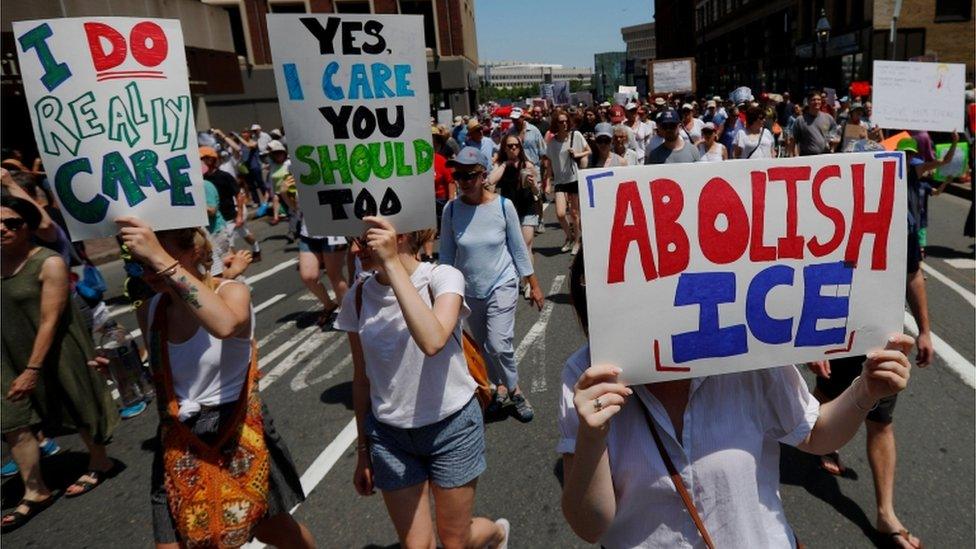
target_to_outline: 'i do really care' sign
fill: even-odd
[[[299,204],[311,235],[332,236],[360,234],[364,228],[363,217],[377,214],[390,220],[401,233],[435,226],[433,176],[434,151],[431,143],[430,112],[422,17],[406,15],[276,15],[267,17],[281,116],[288,135],[292,174],[296,181]]]
[[[74,241],[117,234],[114,219],[122,215],[137,215],[157,230],[207,225],[203,181],[195,134],[183,40],[179,21],[120,17],[86,17],[13,22],[13,31],[35,138],[46,172]]]
[[[591,362],[619,365],[625,383],[634,384],[704,376],[861,354],[870,349],[883,347],[888,335],[902,329],[906,271],[907,214],[906,165],[904,153],[880,152],[779,159],[592,169],[581,172],[581,201]]]

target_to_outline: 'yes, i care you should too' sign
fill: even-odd
[[[619,365],[625,383],[634,384],[720,374],[860,354],[883,345],[889,333],[901,330],[905,289],[907,228],[906,165],[903,153],[880,152],[783,159],[647,166],[584,170],[581,175],[581,203],[592,362]]]
[[[422,17],[405,15],[268,15],[267,20],[282,119],[287,132],[292,159],[291,171],[296,180],[299,203],[310,234],[328,236],[361,234],[365,226],[362,217],[378,214],[390,220],[401,233],[435,226],[432,170],[434,157],[430,133],[430,112]]]
[[[87,17],[13,22],[13,28],[34,134],[44,166],[74,241],[117,234],[114,219],[122,215],[137,215],[157,230],[207,225],[203,181],[197,149],[182,32],[179,21],[120,17]]]

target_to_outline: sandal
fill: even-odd
[[[884,541],[881,545],[883,547],[895,549],[900,549],[905,546],[898,542],[898,538],[901,538],[910,547],[917,549],[923,549],[924,546],[920,539],[918,545],[913,544],[911,540],[912,535],[910,533],[906,528],[899,531],[887,533],[882,533]]]
[[[328,309],[324,309],[319,315],[316,321],[316,325],[321,327],[329,324],[339,307],[338,303],[333,307]]]
[[[820,457],[820,468],[829,475],[844,477],[847,473],[847,468],[840,462],[839,453],[837,452],[831,452]],[[837,471],[835,472],[828,468],[828,464],[836,466]]]
[[[53,493],[43,500],[37,501],[33,501],[25,499],[20,500],[16,507],[25,506],[29,509],[27,513],[22,513],[16,510],[6,514],[0,520],[4,520],[9,517],[13,517],[12,521],[2,523],[0,530],[3,533],[7,533],[17,529],[25,524],[42,511],[51,505],[56,498]]]
[[[117,465],[113,465],[112,467],[105,471],[89,470],[80,476],[87,476],[95,479],[95,482],[82,481],[80,478],[70,485],[69,488],[73,486],[81,487],[82,491],[74,493],[65,493],[65,498],[72,498],[81,496],[88,493],[108,479],[114,477],[117,472]]]

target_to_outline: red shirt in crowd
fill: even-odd
[[[452,181],[452,171],[446,166],[447,159],[439,153],[435,152],[434,161],[434,178],[435,198],[438,200],[449,200],[449,186]]]

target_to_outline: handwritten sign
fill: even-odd
[[[378,214],[390,220],[401,233],[435,226],[432,167],[434,158],[429,121],[430,111],[426,65],[422,17],[403,15],[267,15],[267,21],[281,115],[287,132],[292,156],[291,171],[298,184],[298,200],[311,235],[353,235],[364,231],[363,217]]]
[[[693,58],[680,58],[682,59],[659,60],[651,61],[651,88],[654,94],[660,94],[686,92],[695,92],[695,64]]]
[[[871,122],[883,128],[900,130],[951,131],[963,131],[965,100],[965,64],[957,64],[889,61],[876,61],[873,66],[873,110]]]
[[[13,30],[34,134],[44,166],[74,241],[117,234],[116,217],[135,214],[158,230],[207,225],[202,173],[197,148],[182,33],[179,21],[115,17],[87,17],[13,22]]]
[[[581,201],[591,356],[593,362],[619,365],[628,385],[711,375],[859,354],[883,345],[889,333],[901,330],[906,272],[906,167],[903,153],[877,152],[799,158],[738,161],[719,165],[704,163],[589,169],[581,172]]]
[[[936,181],[941,182],[965,174],[968,168],[967,161],[969,157],[969,143],[965,141],[960,141],[950,162],[944,166],[939,167],[931,177]],[[951,143],[945,143],[941,144],[936,144],[934,148],[936,157],[941,160],[945,157],[951,147]]]

